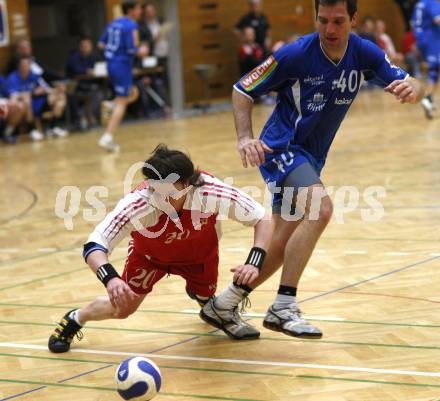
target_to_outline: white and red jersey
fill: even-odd
[[[175,220],[159,208],[152,191],[145,182],[123,198],[117,205],[95,229],[89,237],[88,242],[94,242],[111,252],[118,243],[124,238],[131,235],[135,251],[158,263],[175,264],[201,263],[218,255],[218,224],[220,220],[229,218],[248,226],[255,226],[265,215],[265,208],[249,196],[243,192],[206,173],[202,173],[203,185],[199,187],[192,187],[187,194],[183,209]]]

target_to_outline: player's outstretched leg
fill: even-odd
[[[306,338],[322,338],[322,333],[320,329],[314,326],[302,317],[302,313],[295,303],[287,306],[283,306],[277,309],[276,305],[271,305],[268,310],[265,318],[263,322],[263,326],[268,329],[275,331],[282,332],[287,335],[295,337]]]
[[[75,335],[77,336],[78,340],[80,340],[84,337],[80,330],[82,327],[75,321],[73,316],[78,310],[77,308],[66,313],[58,324],[55,330],[50,337],[48,343],[48,347],[51,352],[56,353],[63,353],[69,351],[72,340]]]
[[[230,337],[237,340],[246,340],[259,338],[260,332],[254,327],[250,325],[241,318],[238,309],[238,305],[230,309],[221,309],[216,303],[216,298],[212,296],[200,312],[200,318],[210,325],[222,330]]]

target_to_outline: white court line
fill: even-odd
[[[348,250],[344,251],[344,254],[351,255],[360,255],[367,254],[368,252],[364,250]]]
[[[435,257],[436,257],[440,256],[440,253],[430,253],[430,256]]]
[[[16,248],[0,248],[0,253],[16,253],[20,252],[20,249]]]
[[[248,249],[241,247],[236,248],[232,247],[233,248],[229,247],[231,248],[225,248],[224,250],[227,252],[244,252]]]
[[[304,318],[313,320],[332,321],[343,321],[347,320],[345,318],[337,317],[314,316],[312,316],[306,315],[308,316],[304,316]],[[242,313],[239,315],[246,317],[252,317],[263,318],[267,315],[264,313],[254,313],[250,312],[248,313]],[[191,309],[185,309],[181,311],[181,313],[192,314],[199,314],[201,310]]]
[[[47,253],[54,252],[58,250],[57,248],[41,248],[36,251],[43,253]]]
[[[312,369],[316,369],[357,372],[412,376],[435,377],[440,377],[440,372],[427,372],[399,370],[371,368],[354,367],[350,366],[331,365],[311,364],[252,360],[230,359],[183,356],[177,355],[162,355],[153,353],[149,354],[109,351],[89,349],[71,349],[69,353],[79,353],[103,355],[128,357],[135,356],[143,356],[155,359],[180,360],[228,364],[247,365],[273,366],[284,367]],[[47,346],[42,346],[26,344],[12,343],[0,343],[0,347],[7,348],[16,348],[38,350],[42,350],[47,351]]]
[[[316,249],[312,251],[314,252],[312,253],[320,254],[324,254],[328,252],[326,250]]]

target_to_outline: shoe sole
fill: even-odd
[[[315,333],[309,333],[295,334],[290,331],[284,329],[279,327],[277,324],[268,322],[267,321],[263,321],[263,327],[270,330],[278,332],[281,332],[289,336],[291,336],[297,338],[302,338],[317,339],[322,338],[322,333],[318,333],[314,334]]]
[[[214,327],[221,330],[231,338],[235,340],[240,340],[238,341],[245,340],[250,340],[257,339],[260,337],[260,333],[257,335],[243,337],[239,337],[228,331],[220,324],[214,319],[213,319],[207,315],[201,310],[199,314],[200,318],[207,323]]]

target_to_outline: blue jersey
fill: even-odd
[[[100,40],[105,45],[104,54],[107,61],[113,61],[132,62],[137,50],[134,43],[134,33],[138,28],[138,24],[129,18],[127,17],[122,17],[114,20],[107,26],[105,31]]]
[[[397,66],[392,65],[382,50],[376,45],[353,34],[350,35],[347,49],[342,59],[336,64],[326,56],[321,47],[318,33],[313,33],[283,47],[263,63],[241,79],[233,86],[241,93],[252,98],[274,91],[278,92],[276,107],[264,127],[260,138],[277,153],[293,148],[297,148],[312,156],[315,168],[319,171],[324,164],[330,146],[338,129],[364,80],[373,80],[383,87],[398,79],[404,79],[409,75]]]
[[[435,19],[440,17],[440,3],[436,0],[420,0],[415,6],[411,20],[411,23],[417,43],[431,40],[435,38],[440,41],[440,27],[435,23]]]
[[[7,88],[8,94],[11,95],[24,92],[31,92],[38,87],[43,87],[47,89],[48,85],[41,76],[35,74],[31,72],[27,78],[28,79],[23,79],[20,75],[18,71],[15,71],[8,76],[6,84]]]

